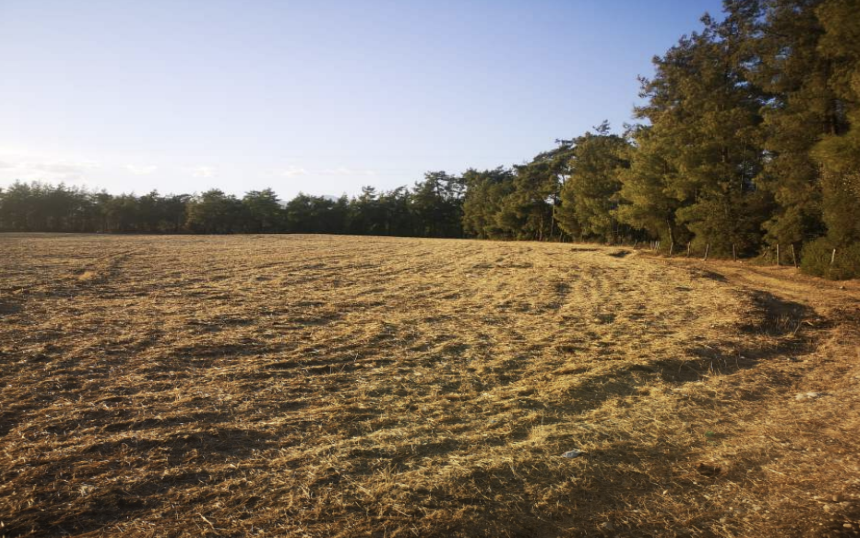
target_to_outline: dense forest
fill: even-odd
[[[664,252],[729,257],[761,257],[779,263],[800,263],[807,272],[836,279],[860,275],[860,0],[726,0],[722,19],[703,16],[703,29],[683,38],[662,56],[654,57],[655,75],[640,79],[643,105],[635,109],[636,124],[615,135],[606,122],[579,136],[564,141],[525,164],[486,170],[470,169],[458,176],[432,171],[413,186],[382,192],[366,186],[360,196],[334,198],[300,195],[284,203],[272,190],[252,191],[239,198],[215,189],[196,195],[118,195],[37,183],[15,183],[0,192],[0,229],[7,231],[175,233],[326,233],[539,240],[584,240],[610,242],[650,242]]]

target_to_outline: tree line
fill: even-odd
[[[411,189],[405,187],[379,192],[372,187],[364,187],[360,196],[339,198],[301,194],[286,202],[282,201],[272,189],[248,192],[241,198],[216,189],[193,195],[162,195],[155,191],[139,196],[131,194],[115,195],[62,185],[16,182],[0,193],[0,230],[23,232],[134,233],[189,233],[212,234],[261,233],[318,233],[462,238],[462,192],[460,179],[441,172],[430,172]]]
[[[113,195],[60,186],[16,183],[0,193],[0,229],[20,231],[203,233],[331,233],[560,241],[649,242],[668,254],[691,253],[725,257],[763,257],[779,263],[800,263],[807,272],[838,279],[860,274],[860,0],[726,0],[721,20],[705,15],[702,29],[682,38],[663,55],[654,57],[655,76],[640,79],[643,104],[635,109],[636,123],[615,134],[606,122],[539,155],[527,163],[488,170],[470,169],[459,175],[432,171],[412,187],[381,191],[365,186],[360,196],[335,198],[300,195],[285,203],[272,190],[252,191],[239,198],[214,189],[197,195]]]

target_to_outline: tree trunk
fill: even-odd
[[[704,257],[703,259],[706,261],[708,259],[710,247],[710,243],[707,243],[706,246]]]
[[[780,266],[781,264],[780,251],[780,245],[781,244],[777,243],[776,248],[776,256],[777,266]]]

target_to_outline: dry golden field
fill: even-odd
[[[860,529],[860,282],[834,283],[799,276],[793,269],[661,259],[627,249],[584,245],[312,236],[159,237],[0,235],[0,536],[440,536],[854,536]]]

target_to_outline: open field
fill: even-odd
[[[583,245],[309,236],[157,237],[0,235],[0,536],[855,536],[860,528],[860,282],[832,283],[798,276],[793,269],[658,259],[624,249]]]

